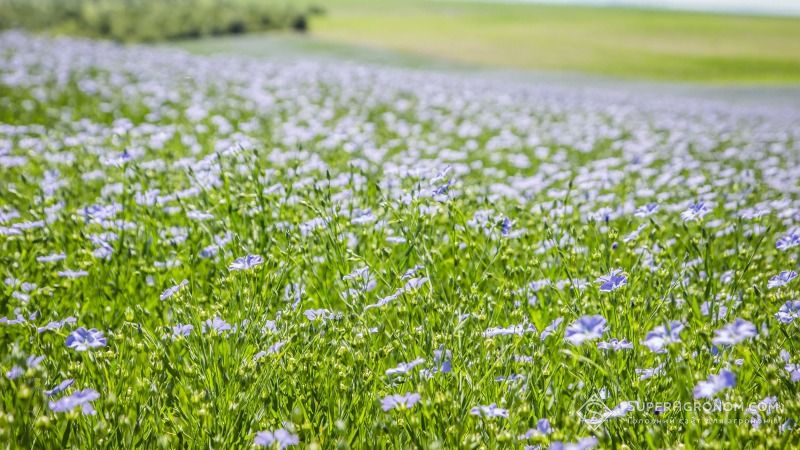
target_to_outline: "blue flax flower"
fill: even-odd
[[[390,395],[382,399],[381,403],[383,411],[388,411],[394,409],[409,409],[411,408],[420,401],[421,397],[419,393],[406,393],[404,394],[396,394]]]
[[[83,326],[73,331],[66,339],[66,346],[77,351],[82,352],[92,348],[106,347],[107,341],[102,332],[95,329],[86,330]]]
[[[249,255],[242,257],[238,258],[230,264],[229,269],[231,271],[248,270],[257,266],[263,263],[264,259],[259,255]]]
[[[606,319],[599,315],[592,316],[584,316],[574,322],[567,327],[565,334],[565,340],[574,345],[580,345],[585,341],[601,338],[605,332],[606,328]]]
[[[726,369],[722,369],[718,375],[711,374],[707,380],[699,382],[695,387],[693,393],[695,399],[712,397],[719,392],[725,389],[733,387],[736,385],[736,379],[735,374]]]
[[[73,394],[63,397],[56,401],[50,401],[49,404],[50,409],[54,412],[69,412],[80,406],[83,415],[92,415],[96,412],[90,403],[100,397],[98,392],[93,389],[85,389],[73,393]]]
[[[750,322],[740,318],[737,318],[734,322],[727,325],[722,328],[715,331],[715,336],[711,343],[718,345],[724,345],[731,346],[750,338],[754,337],[758,334],[756,326]]]
[[[782,271],[782,272],[774,276],[769,280],[768,284],[768,288],[772,289],[783,286],[787,284],[798,276],[795,271]]]
[[[282,449],[299,444],[299,436],[284,429],[279,429],[274,431],[262,431],[257,433],[254,442],[255,446],[270,447],[277,443],[279,449]]]
[[[627,278],[621,269],[614,269],[607,275],[599,277],[596,281],[600,286],[600,292],[610,292],[615,290],[627,284]]]

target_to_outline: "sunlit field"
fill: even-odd
[[[713,83],[800,83],[800,17],[762,17],[631,9],[449,0],[330,0],[323,3],[329,13],[313,20],[310,35],[323,41],[392,50],[476,65],[588,73],[622,78]]]
[[[180,51],[6,32],[0,35],[0,268],[2,272],[0,442],[8,448],[552,448],[789,448],[800,445],[798,253],[800,249],[800,110],[791,107],[737,106],[727,102],[541,85],[460,74],[328,62],[276,62],[232,56],[194,56]]]

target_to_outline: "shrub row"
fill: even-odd
[[[307,30],[308,15],[320,11],[316,9],[308,9],[295,7],[287,0],[0,0],[0,28],[23,28],[106,38],[121,41],[155,41],[281,29]]]

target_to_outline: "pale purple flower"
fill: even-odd
[[[419,288],[427,283],[430,280],[426,277],[418,277],[412,278],[407,280],[406,284],[401,288],[402,292],[409,292]]]
[[[310,309],[305,311],[304,310],[304,315],[308,320],[313,322],[318,320],[324,322],[328,320],[337,320],[341,318],[341,313],[332,312],[326,309]]]
[[[59,277],[66,278],[79,278],[84,277],[88,275],[88,272],[84,270],[63,270],[65,271],[60,271],[57,273]]]
[[[508,236],[510,232],[513,225],[513,223],[508,217],[504,217],[501,224],[501,234],[504,236]]]
[[[354,269],[351,273],[342,277],[343,280],[368,279],[370,276],[369,266],[364,266],[359,268]]]
[[[90,403],[100,397],[98,392],[93,389],[87,389],[75,392],[73,394],[63,397],[56,401],[49,401],[49,408],[54,412],[70,412],[79,406],[82,410],[82,414],[87,415],[92,415],[96,412]]]
[[[63,381],[58,385],[52,389],[44,391],[44,394],[49,397],[60,393],[64,391],[74,383],[74,379],[69,378]]]
[[[256,434],[254,442],[255,446],[270,447],[277,444],[279,449],[282,449],[299,444],[299,436],[281,428],[274,431],[261,431]]]
[[[521,324],[513,325],[506,327],[496,327],[490,328],[484,331],[483,334],[484,337],[492,337],[506,335],[516,335],[520,336],[526,333],[536,333],[536,328],[531,324],[526,324]]]
[[[8,236],[21,235],[22,233],[19,229],[10,227],[0,227],[0,235]]]
[[[446,350],[443,346],[434,351],[433,367],[429,369],[424,369],[421,371],[421,375],[426,378],[430,378],[437,373],[450,373],[452,370],[452,354],[450,350]]]
[[[634,214],[637,218],[638,217],[642,218],[650,216],[659,210],[659,205],[656,203],[650,203],[637,208]]]
[[[77,318],[70,316],[64,319],[56,321],[52,321],[42,327],[37,327],[37,332],[40,333],[47,331],[57,330],[69,324],[73,324],[77,322]]]
[[[232,329],[231,325],[224,320],[219,317],[220,316],[216,316],[212,319],[206,320],[203,324],[203,333],[204,333],[210,330],[217,331],[215,332],[220,333],[224,331],[228,331]]]
[[[787,301],[779,310],[775,315],[781,323],[787,324],[792,323],[796,319],[800,317],[800,301],[796,300],[792,301]]]
[[[536,430],[540,433],[544,435],[548,435],[552,433],[553,429],[548,419],[546,418],[541,418],[537,423],[537,425]]]
[[[791,363],[785,365],[785,369],[790,375],[791,381],[796,382],[800,381],[800,364],[791,364]]]
[[[529,439],[540,436],[546,436],[550,434],[554,431],[548,419],[546,418],[541,418],[537,423],[536,428],[532,428],[528,430],[525,434],[519,436],[518,439],[523,440]]]
[[[712,397],[721,391],[728,388],[735,387],[736,383],[736,378],[735,374],[726,369],[722,369],[718,375],[711,374],[707,380],[699,382],[695,387],[693,393],[695,399]]]
[[[194,326],[190,324],[177,324],[172,326],[172,338],[175,339],[189,336],[193,330]]]
[[[639,380],[646,380],[653,377],[664,373],[664,369],[663,364],[653,368],[646,368],[642,369],[638,368],[635,369],[635,373],[640,376]]]
[[[286,341],[279,341],[267,347],[267,350],[262,350],[254,355],[253,356],[253,363],[268,355],[274,354],[279,352],[284,345],[286,345]]]
[[[471,407],[470,414],[473,415],[485,417],[498,417],[509,418],[509,411],[506,409],[500,408],[494,403],[493,403],[489,405],[479,405],[472,408]]]
[[[627,284],[627,278],[621,269],[614,269],[607,275],[599,277],[596,281],[600,286],[600,292],[610,292],[615,290]]]
[[[615,418],[620,418],[625,416],[630,411],[634,410],[634,406],[630,402],[624,401],[606,413],[605,416],[606,419]]]
[[[370,309],[383,307],[391,302],[397,298],[402,294],[402,287],[394,293],[388,296],[384,297],[380,299],[376,303],[365,306],[365,311]]]
[[[47,224],[42,220],[37,221],[33,221],[19,222],[12,225],[13,229],[24,230],[29,230],[33,229],[42,228]]]
[[[35,369],[39,367],[41,363],[45,358],[44,354],[39,356],[31,355],[26,359],[26,365],[28,368]]]
[[[626,339],[620,340],[613,338],[608,341],[602,341],[597,343],[598,349],[618,351],[628,349],[633,349],[633,344]]]
[[[103,245],[93,250],[92,254],[95,258],[107,260],[110,259],[113,254],[113,248],[109,245]]]
[[[543,341],[552,334],[557,331],[558,327],[563,323],[563,317],[559,317],[554,320],[542,331],[539,338]]]
[[[247,270],[255,267],[263,263],[264,261],[263,257],[259,255],[248,255],[243,257],[238,258],[231,263],[229,267],[229,271]]]
[[[565,333],[565,340],[574,345],[580,345],[585,341],[601,338],[605,332],[606,328],[606,319],[599,315],[592,316],[583,316],[568,326]]]
[[[18,308],[14,310],[14,314],[17,316],[13,319],[9,319],[8,317],[0,317],[0,324],[9,325],[20,325],[27,322],[28,320],[32,320],[36,317],[36,313],[30,315],[28,319],[20,313]]]
[[[622,238],[625,243],[633,241],[639,237],[642,231],[648,227],[648,224],[644,223],[638,226],[637,229],[631,232]],[[617,243],[615,242],[612,246],[613,250],[617,248]]]
[[[86,351],[91,348],[96,348],[103,347],[108,343],[102,332],[95,329],[90,329],[88,330],[83,327],[79,327],[70,334],[66,339],[66,346],[80,352]]]
[[[511,382],[524,381],[527,377],[523,374],[512,374],[508,376],[501,376],[495,377],[495,381],[498,382]]]
[[[724,318],[727,314],[728,310],[727,306],[721,304],[717,305],[716,311],[713,311],[714,303],[708,301],[704,301],[700,306],[701,313],[705,316],[708,316],[714,313],[713,317],[716,319]]]
[[[209,220],[214,218],[213,214],[204,211],[192,210],[187,212],[187,218],[192,220],[199,221]]]
[[[135,159],[137,155],[133,152],[126,149],[121,152],[107,156],[100,161],[105,166],[120,166],[126,163]]]
[[[653,352],[658,353],[662,353],[666,352],[666,347],[671,344],[681,342],[680,334],[683,330],[685,326],[681,321],[673,321],[666,325],[661,325],[657,326],[647,334],[645,340],[641,342]]]
[[[364,225],[369,224],[374,222],[378,219],[371,210],[367,209],[362,211],[354,211],[353,216],[351,223],[355,225]]]
[[[27,322],[27,319],[21,314],[17,311],[15,309],[16,317],[12,319],[7,318],[9,317],[4,317],[0,318],[0,324],[13,325],[17,325],[22,324]]]
[[[0,211],[0,223],[5,223],[10,221],[21,217],[19,211],[16,209],[5,207]]]
[[[15,365],[6,373],[6,377],[10,380],[14,380],[18,378],[23,375],[25,371],[22,367]]]
[[[285,341],[279,341],[269,346],[266,353],[271,354],[278,353],[281,349],[287,342]]]
[[[415,266],[410,269],[409,269],[401,276],[401,280],[406,280],[414,277],[417,272],[422,269],[424,269],[424,265],[415,265]]]
[[[750,322],[740,318],[737,318],[734,322],[727,325],[722,328],[715,331],[715,336],[711,343],[717,345],[734,345],[747,339],[754,337],[758,334],[756,326]]]
[[[381,403],[383,411],[388,411],[394,409],[410,409],[417,403],[420,401],[421,397],[419,393],[406,393],[404,394],[396,394],[390,395],[382,399]]]
[[[214,257],[219,251],[221,247],[215,244],[211,244],[211,245],[204,247],[200,252],[199,256],[202,258],[206,259]]]
[[[163,301],[171,297],[181,290],[184,286],[188,285],[188,280],[184,279],[181,283],[168,288],[162,292],[160,296],[160,300]]]
[[[419,358],[407,363],[400,363],[397,367],[386,370],[386,375],[392,376],[393,375],[401,375],[409,373],[413,368],[425,362],[425,359],[421,358]]]
[[[433,189],[432,193],[434,197],[437,201],[445,201],[449,188],[456,182],[453,180],[449,180],[449,181]]]
[[[800,228],[795,228],[791,230],[781,238],[780,237],[776,243],[776,247],[778,250],[785,251],[796,246],[800,245]]]
[[[693,204],[689,206],[686,210],[681,213],[681,218],[685,221],[692,221],[700,219],[710,212],[710,209],[706,206],[704,202],[700,201]]]
[[[277,318],[276,316],[276,320],[266,320],[264,325],[261,330],[262,334],[272,333],[276,333],[278,332],[278,328],[276,322]]]
[[[438,349],[434,351],[434,364],[439,368],[442,373],[448,373],[452,371],[451,364],[452,354],[450,350],[446,350],[443,346]]]
[[[791,281],[797,277],[797,272],[793,271],[782,271],[777,275],[773,276],[768,283],[768,288],[772,289],[783,286],[787,284]]]
[[[37,262],[44,263],[50,263],[60,261],[66,259],[66,255],[63,253],[60,253],[56,254],[52,254],[43,256],[39,256],[36,258]]]

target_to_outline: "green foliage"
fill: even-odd
[[[283,0],[0,0],[0,28],[16,27],[106,38],[122,41],[154,41],[279,29],[294,29],[304,31],[307,25],[306,13]]]

